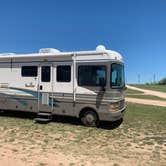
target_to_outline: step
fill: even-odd
[[[51,121],[51,119],[41,118],[35,118],[34,120],[37,122],[42,122],[40,123],[44,122],[42,123],[47,123]]]
[[[38,115],[36,116],[52,116],[52,114],[48,112],[40,112],[36,114]]]

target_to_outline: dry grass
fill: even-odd
[[[165,130],[166,126],[166,117],[165,108],[145,106],[144,105],[128,104],[128,108],[123,122],[119,127],[117,123],[105,123],[101,125],[101,128],[88,128],[80,125],[77,120],[70,118],[56,118],[55,121],[45,125],[34,123],[32,116],[28,114],[28,118],[11,117],[11,114],[6,114],[0,117],[0,164],[4,166],[7,165],[13,165],[13,161],[17,166],[30,165],[40,166],[51,165],[118,165],[164,165],[166,162],[166,134]]]

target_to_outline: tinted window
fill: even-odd
[[[22,68],[21,73],[23,77],[36,77],[38,72],[37,67],[38,66],[22,66]]]
[[[57,66],[57,82],[70,82],[71,80],[71,66],[67,65],[63,66]]]
[[[106,67],[104,66],[79,66],[78,71],[78,85],[81,86],[100,86],[101,82],[102,81],[105,86],[106,82]]]
[[[41,71],[42,69],[41,74],[41,81],[44,82],[50,82],[51,76],[51,74],[50,69],[51,71],[50,66],[42,66],[42,67]]]
[[[123,65],[114,63],[114,64],[111,65],[111,81],[110,83],[112,88],[121,88],[125,86],[124,71],[124,67]]]

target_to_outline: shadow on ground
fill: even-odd
[[[14,117],[23,119],[27,119],[34,120],[32,119],[36,118],[36,113],[25,112],[13,111],[0,111],[0,116],[7,117]],[[54,116],[53,117],[52,122],[58,123],[62,123],[76,125],[82,126],[82,125],[79,119],[77,118],[65,116],[61,116],[58,115]],[[122,124],[123,120],[124,119],[121,119],[114,122],[111,122],[101,121],[98,127],[99,128],[108,130],[112,130],[117,128]]]

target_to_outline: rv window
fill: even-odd
[[[124,66],[122,64],[118,64],[114,63],[111,65],[111,77],[110,75],[111,79],[110,84],[112,88],[123,88],[125,86],[124,71]]]
[[[41,81],[44,82],[50,82],[51,77],[51,73],[50,70],[51,72],[50,66],[42,66],[41,73]]]
[[[103,85],[106,85],[106,66],[92,66],[86,65],[88,66],[79,66],[78,71],[78,85],[81,86],[100,86],[100,80],[103,80]]]
[[[62,65],[64,66],[57,66],[57,82],[70,82],[71,80],[71,66],[67,65]]]
[[[22,77],[36,77],[38,72],[37,67],[38,66],[22,66],[22,68],[21,73]]]

